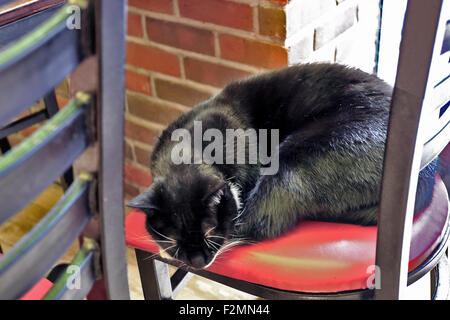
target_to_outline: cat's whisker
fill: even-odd
[[[212,248],[210,243],[208,242],[206,238],[204,240],[205,243],[208,247],[209,248],[211,249]]]
[[[176,240],[167,236],[162,234],[154,229],[154,228],[150,226],[151,229],[157,234],[166,239],[171,241],[176,242]]]
[[[167,240],[156,240],[148,238],[148,237],[143,236],[141,237],[136,237],[136,239],[140,239],[139,240],[154,244],[167,243],[171,244],[175,244],[175,242]]]
[[[206,239],[204,240],[208,242],[206,243],[209,243],[210,248],[214,249],[214,250],[218,251],[220,247],[220,244],[218,248],[214,243],[213,244],[210,240]]]
[[[207,240],[207,241],[219,247],[220,249],[221,245],[220,244],[212,240],[208,239]]]
[[[214,245],[210,244],[210,247],[213,251],[217,251],[215,252],[219,251],[220,248],[218,248]]]
[[[160,252],[154,254],[144,259],[145,260],[154,258],[156,256],[161,255],[161,253],[167,253],[167,251],[177,246],[177,244],[175,244],[173,245],[168,247],[164,249],[161,249]]]
[[[246,223],[235,223],[235,227],[236,226],[244,225]]]
[[[159,253],[154,253],[156,254],[152,254],[152,255],[145,258],[142,260],[147,260],[155,258],[154,257],[159,255]]]
[[[217,252],[219,253],[216,254],[220,255],[223,255],[224,254],[232,249],[232,247],[228,247],[228,248],[223,249]]]
[[[222,239],[226,240],[226,238],[222,236],[214,235],[210,235],[206,237],[209,238],[215,238]]]
[[[237,216],[233,218],[232,221],[234,221],[238,219],[243,215],[245,211],[245,207],[236,215]]]
[[[230,246],[229,248],[225,248],[225,250],[222,248],[215,253],[213,258],[212,261],[205,267],[209,267],[213,263],[218,264],[222,264],[224,257],[222,254],[230,250],[231,248]]]
[[[160,252],[166,252],[171,249],[177,246],[176,244],[171,246],[170,246],[161,250]]]
[[[171,241],[173,240],[156,240],[153,242],[160,243],[168,243],[175,244],[176,242],[175,240]]]
[[[249,244],[248,240],[243,238],[238,240],[233,240],[233,241],[228,243],[221,247],[217,253],[218,254],[222,254],[227,251],[228,251],[233,247],[239,245],[245,244]]]
[[[215,226],[211,228],[206,232],[205,233],[205,237],[208,237],[210,232],[211,232],[217,227]]]

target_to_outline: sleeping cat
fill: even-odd
[[[376,224],[386,135],[392,88],[377,77],[355,69],[336,64],[307,64],[293,66],[230,83],[218,94],[180,117],[168,126],[161,135],[153,151],[151,165],[153,184],[149,189],[128,203],[130,207],[138,208],[147,214],[146,228],[166,254],[195,268],[202,268],[211,264],[216,255],[232,245],[247,241],[257,241],[282,235],[303,220],[320,220],[368,225]],[[242,135],[251,130],[266,129],[277,134],[257,142],[277,163],[276,172],[262,175],[262,169],[269,167],[267,163],[260,160],[263,153],[250,151],[253,143],[248,136],[244,138],[246,149],[227,148],[228,142],[218,140],[208,159],[199,157],[212,141],[232,130]],[[420,173],[415,212],[420,211],[430,201],[436,166],[434,161]],[[186,138],[199,134],[204,138],[198,143]],[[174,149],[181,154],[184,161],[174,161]],[[226,154],[226,161],[208,161],[222,154]]]

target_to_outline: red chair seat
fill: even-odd
[[[363,289],[371,285],[368,281],[374,271],[377,227],[372,225],[368,227],[346,224],[307,221],[300,223],[295,229],[280,238],[263,241],[257,244],[237,246],[217,257],[213,264],[206,269],[212,272],[234,278],[275,288],[300,292],[317,293],[327,293]],[[440,177],[437,175],[431,205],[415,216],[410,254],[409,271],[413,270],[426,260],[442,240],[448,216],[448,198],[446,189]],[[126,217],[126,239],[129,246],[153,253],[159,252],[158,247],[150,238],[145,228],[145,215],[135,209]]]
[[[43,278],[32,288],[19,299],[22,300],[41,300],[49,290],[53,287],[53,283],[45,278]]]

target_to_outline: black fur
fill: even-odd
[[[259,240],[279,236],[304,219],[334,221],[367,225],[376,224],[384,150],[392,88],[375,76],[355,69],[335,64],[309,64],[294,66],[231,83],[217,95],[176,120],[163,132],[153,151],[151,166],[154,183],[150,189],[131,202],[130,206],[141,208],[148,214],[147,229],[168,254],[196,268],[205,267],[213,258],[219,249],[234,241],[244,239]],[[186,164],[176,165],[171,160],[171,150],[179,142],[170,140],[174,129],[184,128],[194,135],[194,120],[202,122],[203,130],[214,128],[225,134],[225,129],[279,129],[279,147],[271,156],[279,158],[279,171],[274,175],[260,175],[261,164]],[[436,166],[434,162],[420,174],[415,212],[422,210],[430,200]],[[231,193],[238,188],[242,205],[241,211]],[[235,149],[232,155],[236,160],[238,153]],[[202,149],[209,143],[203,142]]]

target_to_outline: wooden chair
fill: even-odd
[[[30,287],[33,292],[31,298],[58,299],[80,299],[88,296],[94,298],[129,299],[127,278],[123,204],[123,142],[125,34],[125,0],[114,0],[78,1],[74,0],[65,5],[38,27],[0,52],[0,127],[49,92],[66,77],[71,74],[74,89],[79,90],[68,104],[54,115],[32,135],[0,158],[0,223],[4,222],[23,208],[75,162],[76,178],[64,195],[37,225],[0,258],[0,299],[30,298]],[[65,272],[53,283],[42,279],[73,242],[81,236],[80,250]],[[81,30],[66,28],[66,22],[74,12],[67,10],[71,4],[81,7]]]
[[[268,299],[396,299],[404,297],[406,287],[431,271],[431,298],[436,299],[448,298],[449,274],[446,252],[449,229],[448,219],[449,211],[448,193],[439,175],[436,176],[432,199],[428,206],[413,218],[413,210],[419,170],[436,158],[449,142],[450,132],[450,114],[448,110],[450,89],[449,52],[442,49],[446,24],[450,16],[450,1],[433,0],[429,1],[409,0],[404,25],[397,77],[393,95],[385,157],[378,227],[365,227],[343,224],[320,222],[303,222],[294,230],[278,239],[262,242],[255,245],[235,247],[226,253],[205,270],[192,270],[184,268],[180,263],[162,258],[156,245],[148,240],[149,236],[145,229],[145,216],[135,210],[126,217],[126,236],[128,244],[135,247],[145,299],[173,299],[193,273],[249,293]],[[180,267],[170,279],[167,263]],[[450,162],[442,161],[441,165],[450,167]]]

